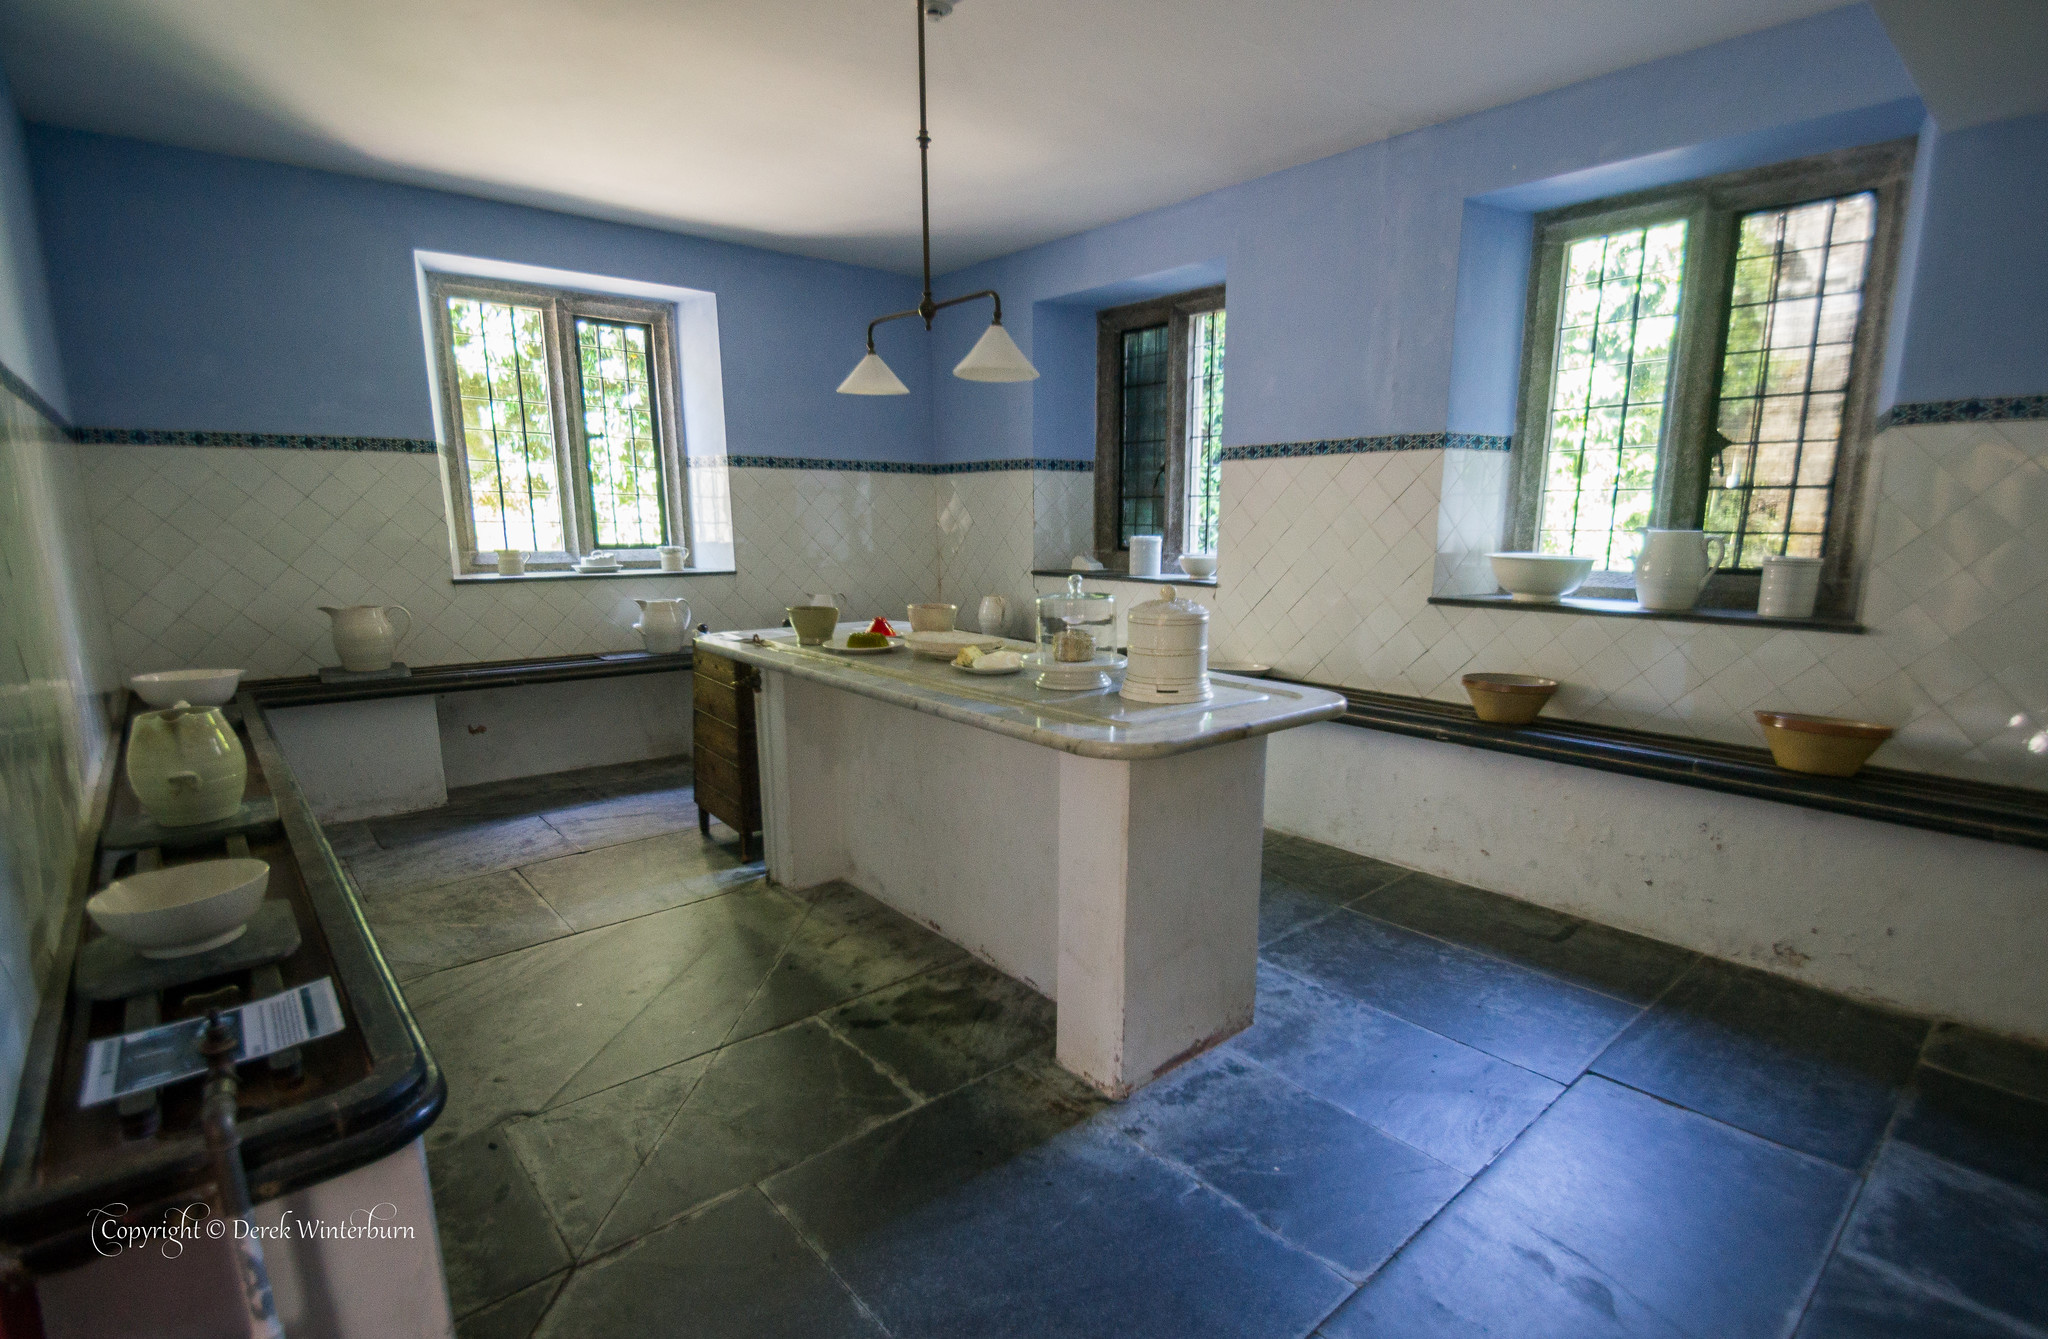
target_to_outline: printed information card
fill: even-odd
[[[89,1043],[80,1107],[87,1107],[205,1073],[207,1066],[198,1049],[206,1027],[205,1017],[187,1019]],[[235,1063],[259,1059],[288,1048],[342,1031],[345,1025],[331,978],[324,978],[222,1013],[223,1022],[238,1041]]]

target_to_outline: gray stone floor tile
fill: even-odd
[[[1355,1280],[1371,1274],[1466,1185],[1466,1175],[1395,1139],[1234,1053],[1220,1052],[1199,1058],[1135,1095],[1116,1112],[1116,1127],[1143,1147],[1190,1169],[1201,1181],[1237,1201],[1280,1237],[1328,1262]]]
[[[709,1051],[722,1043],[805,914],[803,906],[763,887],[585,932],[424,977],[406,986],[407,998],[449,1082],[449,1106],[428,1135],[430,1143],[449,1140],[517,1114],[539,1111]]]
[[[409,892],[366,900],[365,915],[380,947],[400,982],[568,935],[572,928],[542,900],[516,871],[505,871]]]
[[[1701,960],[1594,1063],[1593,1071],[1758,1135],[1853,1169],[1861,1169],[1887,1125],[1927,1032],[1928,1023],[1854,1003],[1778,977],[1714,960]]]
[[[542,816],[555,829],[581,849],[589,851],[668,833],[685,832],[697,836],[697,812],[691,788],[681,788],[667,791],[635,792],[592,799],[574,806],[547,810]]]
[[[601,1224],[711,1063],[706,1055],[648,1074],[530,1117],[513,1118],[502,1127],[539,1194],[547,1204],[571,1252],[582,1257]]]
[[[1033,1051],[1049,1051],[1055,1040],[1054,1004],[1024,985],[976,961],[910,979],[862,997],[823,1016],[827,1025],[924,1097],[933,1097],[1005,1066]]]
[[[2048,1103],[2048,1050],[1959,1024],[1941,1023],[1935,1025],[1923,1053],[1924,1063],[2034,1101]]]
[[[1616,1278],[1498,1206],[1460,1199],[1442,1213],[1384,1269],[1372,1278],[1316,1332],[1325,1339],[1477,1339],[1482,1336],[1522,1339],[1696,1339],[1695,1335],[1657,1313]]]
[[[760,865],[742,866],[724,849],[703,840],[692,821],[688,831],[655,836],[524,865],[521,872],[532,886],[565,921],[580,931],[724,894],[762,877]]]
[[[1554,975],[1573,984],[1641,1005],[1656,999],[1697,957],[1690,951],[1525,902],[1426,874],[1409,873],[1367,895],[1358,908],[1377,918]]]
[[[1556,978],[1386,923],[1348,908],[1269,944],[1263,955],[1278,966],[1389,1013],[1563,1083],[1575,1078],[1635,1016],[1639,1009],[1610,996],[1571,985]]]
[[[2034,1333],[1937,1296],[1886,1269],[1852,1256],[1839,1254],[1829,1263],[1794,1339],[2032,1339]]]
[[[2048,1197],[1956,1165],[1912,1146],[1890,1141],[1880,1154],[1841,1241],[1843,1252],[1879,1263],[1919,1285],[2038,1331],[2048,1331]]]
[[[446,803],[431,809],[367,820],[380,845],[391,850],[484,824],[534,817],[551,808],[558,808],[597,798],[595,793],[569,779],[573,773],[562,773],[489,783],[450,790]]]
[[[501,1300],[459,1319],[456,1325],[456,1339],[529,1339],[547,1308],[551,1304],[569,1275],[564,1271],[525,1288]]]
[[[667,791],[690,787],[694,781],[693,759],[688,754],[582,769],[572,774],[579,785],[601,797]]]
[[[1576,1083],[1468,1189],[1458,1202],[1475,1215],[1511,1215],[1621,1285],[1647,1307],[1689,1333],[1732,1339],[1784,1335],[1792,1327],[1826,1257],[1856,1184],[1853,1173],[1591,1075]]]
[[[1259,942],[1262,946],[1309,923],[1331,914],[1348,900],[1340,893],[1316,887],[1274,869],[1270,858],[1262,876],[1259,909]]]
[[[590,1339],[595,1336],[695,1339],[887,1339],[884,1332],[758,1191],[750,1189],[574,1271],[537,1330],[537,1339]]]
[[[835,884],[807,891],[809,913],[737,1027],[734,1038],[753,1035],[824,1010],[927,971],[968,961],[964,950],[850,886]]]
[[[644,1235],[707,1201],[781,1170],[910,1107],[913,1102],[863,1055],[812,1019],[795,1026],[720,1049],[599,1229],[592,1248],[599,1250]]]
[[[569,1266],[569,1253],[501,1130],[489,1129],[429,1152],[428,1166],[451,1306],[461,1316],[508,1296]]]
[[[1282,845],[1273,862],[1273,872],[1290,881],[1315,889],[1343,901],[1353,900],[1410,874],[1408,868],[1299,837]]]
[[[322,832],[336,856],[344,858],[378,849],[374,834],[367,822],[358,821],[327,824],[323,825]]]
[[[1274,968],[1261,965],[1254,1025],[1228,1042],[1225,1049],[1248,1055],[1309,1091],[1462,1172],[1477,1173],[1564,1090],[1561,1084]]]
[[[1026,1095],[976,1084],[932,1103],[771,1180],[764,1186],[897,1339],[1057,1339],[1113,1333],[1125,1339],[1302,1336],[1344,1298],[1351,1285],[1320,1262],[1283,1244],[1237,1207],[1184,1172],[1148,1155],[1098,1119],[1043,1138],[1044,1124],[1021,1130],[1004,1109]]]
[[[537,816],[457,828],[393,848],[384,848],[350,857],[346,863],[358,890],[368,899],[401,894],[574,853],[575,847]]]

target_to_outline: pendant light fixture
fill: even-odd
[[[929,143],[926,106],[925,31],[927,12],[935,19],[951,12],[954,0],[914,0],[918,26],[919,142],[921,185],[923,260],[923,289],[920,303],[914,308],[881,316],[868,324],[866,354],[837,389],[839,393],[858,395],[906,395],[909,390],[874,349],[874,328],[882,323],[915,316],[922,318],[928,331],[936,314],[943,309],[984,298],[993,300],[992,324],[954,369],[954,375],[972,381],[1013,382],[1035,379],[1040,375],[1003,327],[1001,298],[995,290],[983,290],[942,301],[934,301],[931,279],[931,242],[928,157]]]

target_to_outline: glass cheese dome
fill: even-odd
[[[1036,639],[1039,654],[1047,661],[1075,663],[1091,661],[1099,653],[1115,653],[1116,608],[1114,598],[1106,593],[1084,591],[1082,576],[1070,576],[1063,591],[1039,596],[1036,600]]]

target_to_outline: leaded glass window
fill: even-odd
[[[1219,537],[1225,317],[1220,285],[1098,312],[1098,389],[1095,555],[1116,569],[1126,565],[1131,537],[1156,534],[1162,538],[1162,557],[1169,566],[1185,551],[1215,551]]]
[[[432,274],[428,289],[436,313],[444,412],[453,439],[444,455],[457,508],[453,518],[465,571],[494,566],[494,549],[527,552],[531,570],[547,570],[594,551],[618,551],[626,565],[655,566],[657,546],[701,538],[708,544],[731,542],[723,499],[706,498],[702,511],[722,533],[697,535],[705,524],[685,503],[685,478],[674,410],[674,310],[659,303]]]
[[[1127,547],[1132,534],[1163,535],[1167,520],[1167,478],[1170,407],[1173,383],[1169,360],[1168,325],[1162,324],[1123,333],[1120,547]]]
[[[1184,547],[1187,551],[1214,553],[1219,539],[1225,313],[1220,309],[1196,314],[1190,321],[1186,422],[1187,452],[1187,491]]]

